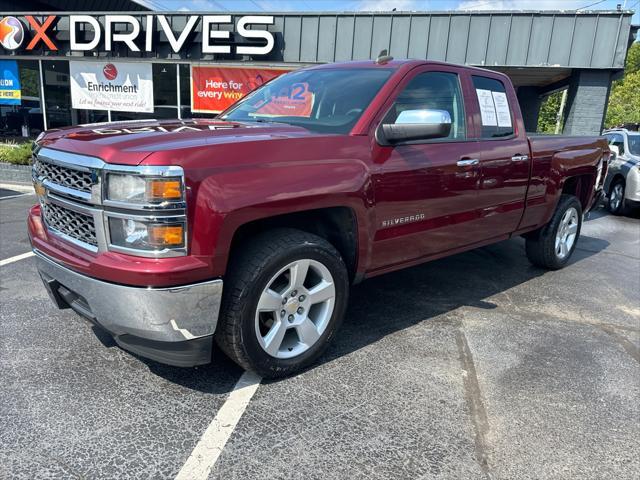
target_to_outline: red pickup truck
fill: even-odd
[[[59,308],[70,308],[106,329],[125,350],[171,365],[191,366],[210,362],[214,341],[238,364],[268,377],[285,376],[314,362],[336,334],[345,311],[350,285],[363,279],[521,235],[526,238],[526,254],[535,265],[553,270],[566,265],[575,249],[584,215],[600,196],[610,153],[604,137],[527,137],[515,93],[509,78],[496,72],[435,62],[386,60],[324,65],[288,73],[260,87],[213,120],[147,121],[87,125],[51,130],[36,141],[32,173],[39,202],[28,214],[29,233],[39,272],[52,299]]]

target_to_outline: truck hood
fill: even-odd
[[[214,145],[274,139],[295,138],[319,135],[302,128],[280,123],[229,122],[217,120],[199,119],[197,120],[152,120],[89,124],[50,130],[37,142],[41,146],[91,156],[97,157],[108,163],[128,165],[138,165],[149,155],[154,152]]]

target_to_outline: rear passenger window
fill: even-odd
[[[512,116],[512,111],[506,93],[504,85],[501,81],[490,78],[478,76],[472,76],[474,86],[478,101],[481,114],[481,138],[485,139],[500,138],[512,136],[514,132]]]
[[[449,113],[452,123],[449,137],[432,141],[453,140],[466,138],[465,120],[462,95],[457,74],[442,72],[428,72],[420,74],[413,78],[399,95],[382,123],[394,123],[401,112],[407,110],[421,110],[425,109],[436,110],[444,110]]]

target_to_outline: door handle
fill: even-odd
[[[514,162],[528,161],[529,160],[529,156],[527,155],[516,155],[511,158],[511,160]]]
[[[457,166],[461,167],[474,166],[478,165],[480,163],[478,159],[462,159],[457,162]]]

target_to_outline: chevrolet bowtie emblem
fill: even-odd
[[[42,183],[38,181],[37,181],[35,182],[34,183],[34,190],[38,197],[44,197],[46,193],[46,190]]]

